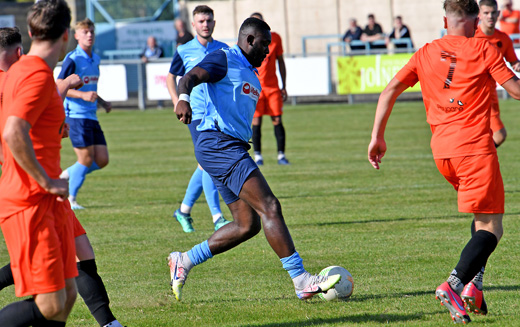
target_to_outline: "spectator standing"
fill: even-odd
[[[400,16],[396,16],[394,20],[394,27],[391,33],[389,34],[387,38],[386,37],[387,44],[393,40],[396,40],[403,39],[407,38],[411,40],[411,36],[410,31],[408,27],[402,23],[402,17]],[[394,44],[395,48],[407,48],[407,44],[397,43],[399,44]],[[413,49],[413,45],[412,43],[412,47]]]
[[[141,55],[141,60],[146,63],[147,62],[156,59],[161,58],[164,56],[164,52],[162,48],[157,43],[157,39],[153,36],[149,36],[147,40],[147,44]]]
[[[368,23],[363,31],[361,36],[361,40],[365,42],[370,42],[371,48],[386,48],[386,45],[382,44],[383,45],[373,45],[372,42],[380,40],[384,40],[384,36],[383,31],[381,25],[376,22],[374,14],[368,14]]]
[[[276,32],[271,32],[272,41],[269,45],[269,52],[258,69],[259,74],[259,78],[262,88],[258,101],[252,123],[253,125],[253,134],[252,139],[255,157],[255,161],[259,166],[263,165],[263,158],[261,154],[261,127],[263,115],[270,115],[274,128],[274,132],[277,143],[278,156],[277,159],[279,165],[288,165],[289,163],[285,156],[285,130],[282,123],[283,103],[287,98],[286,83],[286,70],[283,55],[283,50],[281,37]],[[277,61],[282,84],[282,88],[279,87],[278,79],[276,75],[276,63]],[[254,13],[250,16],[264,21],[261,13]]]
[[[177,36],[176,45],[178,46],[186,43],[190,41],[194,38],[192,34],[188,31],[187,32],[186,24],[182,19],[178,18],[174,21],[174,26],[177,32]]]
[[[504,0],[499,20],[500,24],[500,30],[508,35],[520,33],[520,29],[519,25],[520,21],[520,11],[513,9],[513,4],[512,0]]]
[[[357,21],[354,17],[349,20],[349,27],[343,37],[343,41],[349,43],[352,41],[356,40],[360,40],[362,35],[363,31],[359,25],[358,27]],[[366,48],[363,46],[354,46],[349,44],[351,50],[358,50]]]

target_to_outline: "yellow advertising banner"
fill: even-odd
[[[413,54],[405,53],[406,54],[382,55],[354,56],[346,57],[341,57],[337,59],[338,82],[338,94],[369,94],[380,93],[401,68],[408,62]],[[420,84],[418,83],[412,88],[408,88],[405,92],[420,92]]]

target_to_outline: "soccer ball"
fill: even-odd
[[[321,298],[328,301],[339,300],[345,300],[350,297],[353,291],[354,285],[352,276],[348,270],[340,266],[331,266],[322,270],[318,275],[325,276],[340,274],[341,275],[341,279],[335,286],[324,293],[320,293],[319,296]]]

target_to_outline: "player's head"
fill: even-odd
[[[512,10],[512,6],[513,4],[512,0],[504,0],[503,3],[503,4],[508,10]]]
[[[153,36],[149,36],[147,40],[147,46],[152,49],[156,47],[157,45],[157,41],[155,37]]]
[[[250,17],[256,18],[261,20],[265,20],[264,19],[262,14],[258,12],[255,12],[251,14]]]
[[[375,25],[375,18],[374,14],[369,14],[367,17],[368,21],[368,25],[372,26]]]
[[[494,29],[499,17],[500,13],[496,0],[480,0],[479,5],[480,9],[479,18],[481,23],[485,28],[490,29]]]
[[[448,34],[464,36],[469,37],[473,37],[478,25],[479,6],[475,0],[445,0],[443,5],[446,15],[444,18],[445,26],[448,30]]]
[[[27,16],[27,24],[29,29],[29,33],[33,41],[55,41],[66,34],[67,39],[68,41],[68,32],[71,20],[71,13],[67,3],[63,0],[41,0],[32,5]]]
[[[10,27],[0,28],[0,70],[7,71],[7,69],[19,59],[23,53],[22,44],[22,40],[21,35],[17,27],[12,28]]]
[[[215,25],[216,21],[214,19],[214,15],[213,10],[209,7],[205,5],[200,5],[195,7],[193,11],[193,20],[192,25],[195,30],[197,35],[204,39],[210,39],[212,35]]]
[[[262,20],[256,18],[250,17],[243,22],[239,30],[238,41],[239,47],[244,51],[249,62],[255,67],[260,67],[267,54],[269,53],[269,45],[271,42],[270,26]]]
[[[186,25],[184,21],[182,19],[178,18],[174,20],[174,26],[177,31],[185,31],[186,29]]]
[[[396,16],[394,19],[394,26],[400,28],[403,26],[402,19],[402,17],[400,16]]]
[[[81,21],[78,21],[75,26],[75,32],[74,36],[81,48],[85,50],[89,50],[93,47],[95,40],[95,26],[93,22],[88,18],[86,18]]]
[[[349,21],[349,25],[352,27],[357,27],[357,20],[354,18],[350,18]]]

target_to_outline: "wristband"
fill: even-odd
[[[180,94],[178,99],[180,100],[178,101],[184,101],[190,103],[190,96],[188,94],[182,93],[184,94]]]

